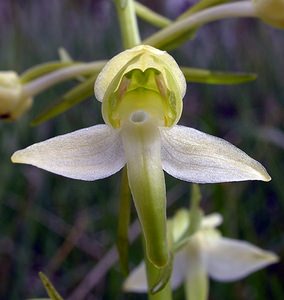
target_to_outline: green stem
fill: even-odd
[[[172,22],[171,20],[155,12],[147,7],[136,1],[134,3],[136,12],[139,17],[147,22],[148,22],[153,25],[158,27],[163,28],[171,24]]]
[[[201,196],[200,189],[197,183],[192,185],[191,199],[190,212],[189,211],[190,217],[190,223],[188,235],[192,235],[199,230],[202,218],[202,212],[200,208],[200,204]]]
[[[202,251],[201,247],[202,247],[200,239],[198,236],[193,236],[189,242],[187,246],[187,251],[189,256],[190,262],[190,266],[186,274],[185,287],[186,300],[204,300],[208,299],[208,295],[209,285],[208,278],[204,264],[202,255]]]
[[[123,45],[125,49],[134,47],[135,46],[141,43],[140,35],[137,23],[137,20],[135,12],[134,4],[133,0],[114,0],[116,7],[117,13],[119,20],[122,37],[123,41]]]
[[[177,18],[179,20],[184,19],[189,16],[207,8],[217,5],[221,4],[227,1],[228,0],[201,0],[193,5],[187,10],[183,13]]]
[[[22,93],[26,97],[31,97],[36,95],[42,92],[52,86],[66,80],[77,77],[79,75],[92,74],[101,70],[106,63],[106,61],[98,61],[96,62],[79,64],[74,66],[67,67],[50,73],[23,85]]]
[[[238,2],[224,4],[208,8],[189,16],[189,17],[174,22],[167,27],[159,31],[142,42],[143,44],[147,44],[153,46],[157,48],[163,48],[163,46],[169,44],[180,36],[184,35],[189,31],[196,28],[213,21],[235,17],[257,17],[254,6],[252,1],[240,1]]]
[[[128,168],[124,167],[122,174],[120,197],[119,214],[118,223],[117,242],[117,246],[119,257],[121,268],[123,272],[127,275],[129,270],[128,267],[128,251],[129,247],[128,234],[128,230],[130,221],[131,205],[131,194],[128,181],[127,174],[127,169]]]

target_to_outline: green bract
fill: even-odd
[[[252,0],[258,17],[268,24],[274,27],[284,29],[284,0]]]
[[[191,128],[175,125],[180,117],[182,109],[182,101],[185,91],[185,79],[174,59],[167,53],[149,46],[142,45],[122,52],[109,61],[97,78],[95,86],[95,93],[98,100],[102,102],[102,113],[106,124],[93,126],[50,139],[44,142],[38,143],[17,152],[12,156],[12,161],[18,163],[27,163],[67,177],[84,180],[95,180],[107,177],[117,172],[126,164],[129,184],[145,239],[146,252],[150,261],[157,267],[161,268],[166,266],[169,261],[169,253],[166,228],[166,191],[164,174],[163,170],[175,177],[189,182],[206,183],[251,180],[258,180],[269,181],[270,177],[262,165],[231,144],[219,138],[211,136]]]

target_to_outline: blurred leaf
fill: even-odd
[[[45,274],[41,272],[39,272],[39,275],[42,282],[44,286],[49,297],[53,300],[63,300],[63,299],[56,290]]]
[[[203,69],[185,67],[181,67],[181,69],[187,81],[191,82],[211,84],[220,84],[224,85],[237,84],[249,82],[254,80],[257,78],[257,74],[253,73],[245,73],[235,72],[237,73],[230,72],[226,72],[214,71]]]
[[[91,77],[70,90],[59,99],[59,100],[37,116],[37,117],[32,120],[31,125],[36,126],[57,116],[72,108],[74,106],[85,100],[90,97],[94,94],[93,87],[94,87],[94,83],[98,74],[96,74]]]
[[[128,251],[129,247],[128,234],[128,229],[130,221],[131,198],[131,194],[128,182],[127,171],[126,167],[124,167],[122,175],[121,185],[120,200],[119,214],[118,225],[117,247],[119,256],[120,263],[122,271],[127,275],[129,271],[128,262]]]
[[[54,62],[49,62],[37,65],[25,71],[20,77],[21,83],[26,83],[44,75],[62,68],[73,65],[78,63],[79,62],[56,61],[52,61]]]

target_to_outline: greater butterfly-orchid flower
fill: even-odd
[[[258,270],[278,261],[278,256],[272,252],[264,250],[247,242],[224,237],[216,227],[222,223],[222,216],[217,213],[213,213],[202,218],[199,229],[192,235],[186,238],[183,237],[190,225],[190,215],[188,210],[184,209],[180,209],[169,222],[173,240],[173,244],[178,244],[180,240],[184,239],[183,245],[174,255],[173,271],[171,277],[171,285],[174,290],[184,283],[186,294],[186,300],[197,299],[204,300],[208,299],[208,295],[209,285],[208,278],[223,282],[229,282],[241,279]],[[141,262],[129,275],[124,284],[124,290],[128,292],[146,293],[148,289],[147,284],[145,263]]]
[[[106,124],[97,125],[53,138],[30,146],[25,149],[15,152],[12,157],[12,162],[30,164],[57,174],[71,178],[91,181],[107,177],[117,172],[125,165],[127,166],[129,184],[146,242],[146,253],[152,263],[158,267],[163,267],[169,262],[169,253],[166,236],[166,193],[164,171],[173,176],[182,180],[199,183],[210,183],[249,180],[258,180],[269,181],[270,177],[262,165],[231,144],[226,141],[191,128],[176,125],[182,113],[182,102],[186,89],[186,82],[184,76],[173,57],[167,53],[146,45],[139,45],[115,56],[107,63],[97,78],[95,85],[95,94],[97,99],[102,102],[102,115]]]

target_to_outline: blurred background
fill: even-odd
[[[93,97],[58,117],[37,127],[31,127],[30,122],[48,104],[73,85],[75,81],[59,85],[36,98],[32,110],[15,123],[0,123],[0,299],[15,300],[47,296],[37,275],[40,270],[46,273],[65,299],[146,299],[146,295],[124,294],[121,289],[124,276],[120,270],[114,245],[116,237],[119,192],[121,173],[95,182],[82,182],[58,176],[30,166],[14,165],[10,162],[10,156],[16,150],[51,137],[102,122],[99,103]],[[242,85],[222,86],[189,83],[184,103],[184,111],[180,123],[223,138],[234,144],[259,161],[266,167],[272,178],[271,183],[251,182],[202,185],[202,206],[206,213],[218,211],[223,214],[225,220],[220,230],[228,237],[246,240],[262,248],[276,252],[283,260],[284,250],[284,224],[283,219],[284,193],[283,184],[284,154],[284,75],[284,33],[253,19],[240,19],[217,22],[206,26],[200,30],[194,40],[188,42],[172,53],[180,65],[227,71],[255,72],[259,75],[256,81]],[[118,24],[113,3],[109,0],[52,0],[46,1],[18,0],[0,0],[0,69],[21,72],[36,64],[58,59],[58,48],[64,46],[75,60],[89,61],[109,58],[122,50]],[[250,299],[284,299],[284,260],[235,283],[210,282],[210,299],[229,299],[233,300]],[[166,175],[169,202],[168,215],[172,216],[176,209],[188,206],[191,185]],[[142,3],[171,18],[175,18],[195,1],[181,0],[149,0]],[[133,209],[131,230],[130,265],[131,269],[141,260],[142,256],[135,211]],[[147,37],[157,29],[139,20],[142,36]],[[182,288],[175,292],[175,299],[184,299]]]

